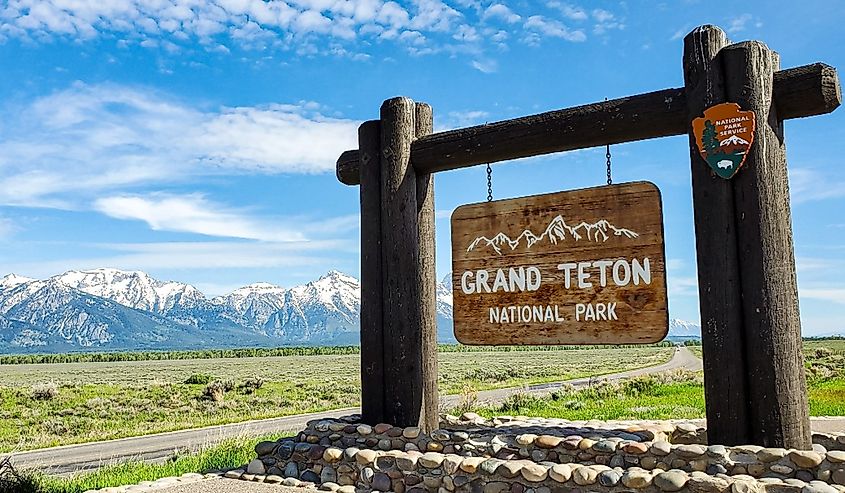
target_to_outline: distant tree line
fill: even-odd
[[[296,356],[349,355],[360,353],[360,346],[306,346],[298,347],[214,349],[198,350],[99,352],[86,352],[51,354],[30,354],[0,355],[0,365],[66,363],[87,363],[159,360],[178,360],[261,357]],[[486,352],[551,351],[589,349],[613,349],[643,347],[641,345],[601,345],[529,346],[469,346],[458,344],[440,344],[438,350],[442,352]],[[675,345],[671,342],[666,341],[646,346],[654,347],[670,347]]]

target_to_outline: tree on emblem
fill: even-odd
[[[710,155],[714,154],[719,148],[720,143],[717,137],[716,127],[711,120],[706,120],[702,134],[702,146],[707,154]]]

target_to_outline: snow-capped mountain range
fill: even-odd
[[[158,349],[255,346],[356,344],[359,339],[360,286],[358,279],[333,270],[317,280],[288,289],[267,283],[257,283],[242,287],[222,296],[208,298],[194,286],[176,281],[161,281],[143,272],[101,268],[82,271],[71,271],[42,280],[10,274],[0,279],[0,352]],[[451,326],[451,292],[438,284],[438,317],[439,335],[442,341],[454,342]]]
[[[83,271],[71,271],[42,280],[10,274],[0,279],[0,353],[134,350],[296,345],[359,344],[360,283],[354,277],[334,271],[304,285],[288,288],[266,283],[257,283],[239,288],[226,295],[210,298],[191,285],[174,281],[160,281],[143,272],[103,268]],[[447,275],[437,286],[438,339],[442,342],[455,342],[452,330],[452,305],[451,276]],[[670,336],[697,337],[701,332],[694,324],[673,319],[670,323]]]
[[[602,219],[594,223],[581,222],[574,226],[569,226],[561,215],[557,215],[539,236],[529,229],[524,230],[516,239],[511,239],[505,232],[500,232],[491,238],[484,236],[476,237],[467,248],[468,252],[477,249],[479,245],[492,248],[497,254],[502,255],[502,248],[506,247],[512,251],[524,243],[525,248],[529,249],[539,242],[546,240],[552,244],[556,244],[569,238],[578,241],[584,238],[590,241],[599,242],[605,242],[613,236],[620,236],[630,238],[635,238],[639,236],[636,232],[615,226],[606,220]]]

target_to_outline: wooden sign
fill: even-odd
[[[754,111],[742,111],[739,105],[735,103],[722,103],[706,109],[703,117],[695,118],[692,123],[693,131],[700,154],[718,176],[727,179],[732,178],[744,163],[753,142],[755,119]]]
[[[452,214],[453,312],[455,336],[461,343],[476,345],[527,345],[652,343],[662,340],[668,332],[668,322],[661,197],[656,185],[646,182],[623,184],[461,206]]]

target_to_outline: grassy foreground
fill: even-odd
[[[545,398],[538,398],[524,394],[517,394],[500,406],[478,410],[481,414],[489,416],[505,414],[547,417],[575,420],[604,419],[689,419],[705,417],[703,378],[701,373],[680,371],[663,374],[646,376],[620,382],[606,382],[584,389],[569,388],[556,392]],[[808,383],[810,414],[814,416],[845,416],[845,340],[807,341],[804,346],[806,372]],[[689,348],[700,355],[701,346]]]
[[[149,464],[141,462],[128,462],[101,468],[93,472],[84,474],[67,479],[51,477],[32,471],[23,472],[25,483],[22,488],[15,488],[15,493],[81,493],[87,490],[138,483],[142,481],[153,481],[160,478],[180,475],[190,472],[204,472],[228,470],[243,465],[255,457],[254,447],[259,441],[274,440],[279,436],[257,437],[230,439],[195,453],[174,456],[164,464]],[[4,493],[0,486],[0,493]]]
[[[4,452],[116,438],[356,406],[360,403],[359,355],[353,354],[130,361],[3,365],[0,369],[0,453]],[[470,394],[475,391],[604,374],[663,363],[671,357],[672,347],[645,346],[580,349],[446,352],[439,355],[439,379],[441,392],[445,394]]]

